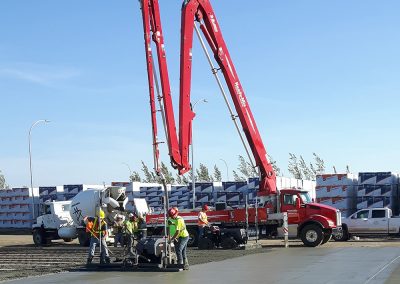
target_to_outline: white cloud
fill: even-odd
[[[47,86],[51,86],[62,81],[72,79],[80,75],[81,72],[76,69],[58,66],[54,66],[41,64],[29,63],[16,63],[6,66],[0,67],[0,77],[5,77],[12,78],[37,84]]]

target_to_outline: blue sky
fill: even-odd
[[[44,1],[3,0],[0,4],[0,85],[1,111],[0,168],[9,184],[15,186],[29,185],[28,133],[31,124],[38,119],[49,119],[52,123],[36,125],[32,133],[34,185],[53,185],[79,183],[94,184],[127,179],[129,172],[125,162],[134,170],[140,171],[140,160],[152,165],[151,131],[141,17],[138,0]],[[288,152],[301,155],[309,161],[314,151],[324,159],[329,171],[334,164],[341,171],[348,164],[353,172],[366,171],[399,171],[399,155],[400,58],[399,1],[340,0],[336,1],[255,1],[213,0],[212,4],[268,152],[273,156],[287,176]],[[210,102],[196,106],[197,115],[194,122],[195,165],[201,162],[211,167],[215,164],[225,173],[225,166],[220,159],[227,161],[230,175],[244,151],[198,42],[194,43],[192,101],[205,98]],[[182,1],[160,0],[171,83],[176,106],[178,101],[180,8]],[[162,160],[168,164],[167,152],[162,144]]]

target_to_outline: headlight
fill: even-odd
[[[333,221],[329,220],[328,221],[328,225],[331,227],[335,226],[335,223]]]

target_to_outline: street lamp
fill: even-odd
[[[32,216],[34,221],[35,215],[35,209],[34,197],[33,182],[32,167],[32,163],[31,144],[31,134],[33,127],[40,123],[48,123],[51,121],[47,120],[38,120],[32,124],[29,131],[29,154],[30,172],[30,180],[32,196]]]
[[[129,180],[130,179],[132,175],[132,171],[129,165],[130,164],[128,164],[124,162],[121,163],[125,165],[128,167],[130,174]]]
[[[226,167],[227,181],[229,181],[229,175],[228,166],[225,160],[221,158],[219,160],[223,161]]]
[[[193,138],[193,122],[192,120],[192,124],[191,141],[191,151],[192,169],[191,173],[192,177],[192,183],[193,201],[193,209],[195,209],[195,183],[194,164],[194,157]],[[205,99],[201,99],[195,102],[196,103],[191,104],[191,108],[193,112],[194,112],[196,104],[200,102],[206,103],[209,102]]]

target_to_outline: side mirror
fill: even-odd
[[[296,208],[300,209],[301,207],[300,199],[298,197],[295,201],[295,204]]]

